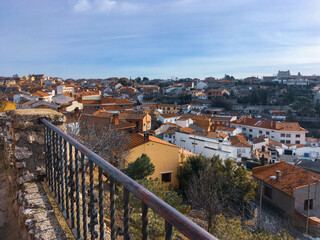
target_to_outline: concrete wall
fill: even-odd
[[[313,199],[313,209],[310,209],[309,214],[310,212],[310,216],[314,216],[318,218],[320,218],[320,183],[313,185],[310,186],[310,191],[309,195],[310,199]],[[294,190],[293,196],[295,197],[295,208],[301,213],[307,216],[307,212],[308,211],[304,210],[304,201],[308,199],[308,186]],[[319,178],[320,180],[320,176],[319,174]]]
[[[294,214],[294,209],[295,205],[294,198],[272,186],[266,183],[263,183],[263,201],[270,204],[279,209],[290,216],[293,216]],[[264,191],[265,186],[270,187],[272,190],[272,199],[268,198],[270,197],[265,196]],[[261,188],[259,188],[259,193],[260,195]]]

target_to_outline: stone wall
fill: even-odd
[[[46,200],[43,196],[41,182],[45,176],[44,145],[44,126],[39,119],[44,118],[63,130],[65,130],[65,115],[49,109],[19,109],[8,112],[0,117],[1,131],[1,143],[3,146],[3,159],[7,174],[7,178],[14,196],[13,197],[14,200],[13,205],[18,218],[22,233],[24,239],[46,239],[45,235],[49,236],[58,236],[52,229],[50,235],[47,228],[38,223],[48,221],[49,213],[50,209],[47,209]]]

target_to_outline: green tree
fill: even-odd
[[[137,77],[135,80],[136,82],[140,84],[142,82],[141,77]]]
[[[313,100],[308,97],[302,96],[298,96],[295,101],[290,105],[292,109],[296,111],[297,114],[301,116],[300,121],[302,121],[304,114],[308,112],[308,113],[312,113],[315,112],[315,105],[313,101]]]
[[[143,154],[133,162],[129,163],[128,166],[123,172],[133,179],[136,180],[140,180],[145,178],[148,176],[153,174],[155,170],[155,166],[152,164],[150,158],[145,154]]]
[[[236,218],[232,218],[228,220],[222,215],[217,215],[209,232],[216,237],[221,240],[294,240],[294,238],[288,234],[283,230],[277,234],[273,235],[266,231],[252,233],[242,228],[240,219]]]
[[[187,206],[183,202],[183,198],[178,195],[175,191],[170,189],[163,183],[158,179],[153,180],[144,178],[144,179],[136,181],[157,196],[179,211],[183,213],[187,212]],[[141,231],[142,225],[141,215],[142,211],[142,205],[140,200],[136,197],[130,193],[130,220],[131,232],[135,239],[142,239]],[[152,210],[150,208],[148,212],[148,216],[149,224],[148,222],[149,238],[152,239],[164,239],[165,233],[165,220]],[[119,195],[116,206],[118,206],[121,210],[124,203],[123,198],[123,189],[122,186],[119,190]]]
[[[232,216],[243,215],[246,213],[247,207],[251,200],[253,200],[255,195],[256,182],[250,179],[250,173],[230,159],[225,160],[224,162],[219,158],[215,163],[205,170],[201,172],[198,176],[194,175],[188,183],[187,197],[190,201],[193,207],[197,209],[204,210],[207,218],[208,228],[209,230],[211,228],[212,218],[214,215],[222,213]]]
[[[189,185],[190,178],[194,175],[199,176],[200,172],[204,171],[218,158],[216,157],[212,158],[208,158],[202,155],[194,155],[196,156],[191,156],[187,158],[187,159],[182,165],[178,167],[177,174],[177,178],[179,182],[179,188],[181,192],[185,195],[185,191],[186,191]]]

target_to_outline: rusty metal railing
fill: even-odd
[[[216,238],[172,207],[136,182],[122,172],[61,130],[43,118],[42,121],[46,127],[44,131],[45,137],[46,171],[46,181],[54,196],[75,237],[79,239],[97,238],[106,239],[104,219],[104,205],[103,172],[105,171],[110,177],[110,237],[112,240],[116,239],[115,216],[115,186],[116,182],[120,184],[124,187],[124,197],[123,236],[125,240],[130,239],[129,212],[129,193],[131,193],[141,200],[142,204],[142,239],[148,239],[148,209],[151,208],[165,220],[165,230],[166,234],[165,239],[172,239],[172,227],[174,227],[184,235],[190,239],[208,239],[212,240]],[[94,191],[94,166],[98,166],[98,195]],[[89,174],[86,174],[85,167],[85,157],[87,157],[89,166]],[[86,181],[90,184],[87,186]]]

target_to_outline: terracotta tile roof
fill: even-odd
[[[101,103],[108,103],[123,104],[132,104],[134,103],[130,101],[125,99],[119,99],[108,97],[104,97],[102,98],[101,99]]]
[[[320,175],[319,175],[282,161],[280,162],[269,165],[253,168],[252,172],[253,176],[267,183],[288,194],[292,196],[295,189],[297,189],[308,186],[309,182],[312,185],[318,183],[320,179]],[[280,180],[278,183],[275,178],[269,178],[276,175],[276,170],[281,172]]]
[[[179,130],[187,133],[192,133],[196,132],[192,129],[188,127],[183,127],[185,128],[182,128]]]
[[[305,129],[301,128],[298,122],[279,122],[262,119],[251,118],[249,117],[244,117],[246,118],[241,118],[232,122],[234,123],[248,126],[262,128],[279,130],[280,131],[298,131],[309,132]]]
[[[179,117],[179,115],[171,113],[167,113],[163,114],[159,114],[164,118],[170,118],[175,117]]]
[[[131,149],[141,145],[145,143],[144,136],[143,134],[131,134],[130,137],[129,143],[127,147],[129,148],[127,149]],[[149,136],[149,140],[146,142],[154,142],[166,145],[173,147],[180,148],[180,147],[169,143],[158,138],[153,136]]]
[[[113,116],[113,114],[111,113],[109,113],[105,111],[100,109],[100,110],[97,111],[92,114],[92,115],[97,117],[112,118]]]
[[[234,127],[219,126],[217,126],[216,125],[215,130],[218,131],[232,132],[237,129]]]
[[[119,119],[128,119],[139,120],[143,120],[143,119],[146,115],[146,113],[142,112],[124,112],[119,114]]]
[[[50,95],[44,92],[40,91],[35,91],[37,92],[33,93],[34,96],[43,97],[45,97],[50,96]]]
[[[239,135],[235,135],[237,136],[230,136],[229,139],[230,141],[232,146],[241,147],[251,147],[250,145],[244,137],[245,136]]]

